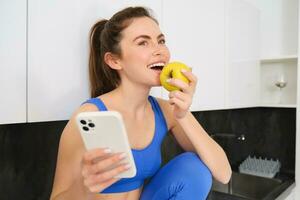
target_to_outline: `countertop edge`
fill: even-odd
[[[286,198],[292,191],[295,187],[296,183],[295,185],[295,182],[292,184],[277,197],[276,200],[285,200]]]

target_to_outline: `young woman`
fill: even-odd
[[[227,183],[231,176],[231,169],[225,153],[219,145],[213,140],[209,136],[189,111],[198,78],[191,72],[181,71],[190,81],[189,85],[177,79],[171,79],[170,84],[179,87],[179,91],[169,92],[169,101],[149,96],[149,92],[152,86],[160,86],[159,76],[163,65],[169,62],[170,55],[163,35],[156,20],[149,14],[148,10],[142,7],[129,7],[117,13],[109,20],[102,20],[95,24],[91,30],[90,41],[91,47],[89,69],[90,69],[91,99],[84,103],[74,114],[66,126],[61,136],[56,170],[51,200],[95,200],[155,200],[174,199],[191,200],[205,199],[211,187],[212,177],[223,183]],[[113,110],[122,114],[137,169],[137,175],[133,178],[117,180],[116,175],[128,169],[125,163],[111,169],[124,158],[123,154],[110,152],[109,149],[97,149],[86,151],[75,122],[75,117],[78,113],[86,111]],[[160,169],[161,160],[160,145],[165,135],[169,130],[186,152],[176,157]],[[144,185],[145,178],[151,178],[148,184]],[[98,159],[104,156],[109,157],[105,159]]]

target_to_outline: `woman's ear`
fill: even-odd
[[[120,64],[118,56],[114,55],[110,52],[106,52],[104,56],[104,59],[105,63],[113,69],[117,70],[121,70],[122,68]]]

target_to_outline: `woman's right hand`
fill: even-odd
[[[128,163],[120,162],[126,157],[125,153],[111,153],[110,149],[98,148],[99,149],[88,150],[83,156],[82,164],[82,168],[81,172],[82,172],[83,183],[86,188],[88,193],[98,193],[100,192],[114,183],[120,179],[115,177],[115,176],[129,169],[130,167]]]

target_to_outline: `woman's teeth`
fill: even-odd
[[[155,70],[162,70],[164,66],[164,63],[155,63],[150,65],[149,64],[149,68]]]

